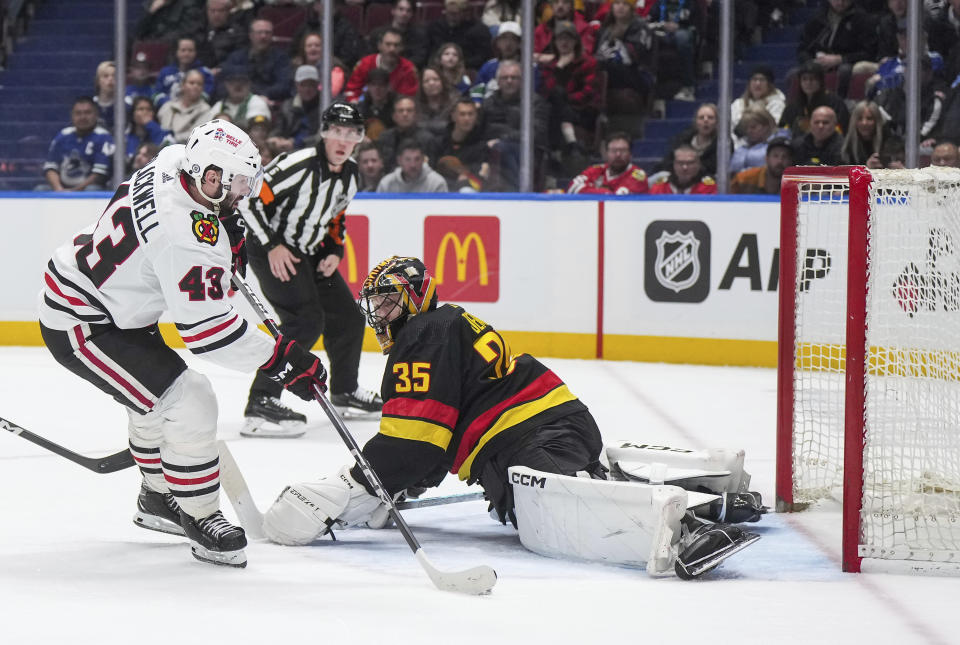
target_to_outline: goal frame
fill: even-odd
[[[868,219],[869,193],[873,175],[863,166],[840,166],[836,167],[790,167],[784,172],[781,185],[780,264],[778,327],[778,355],[776,469],[776,507],[779,512],[799,510],[805,505],[794,504],[793,491],[794,374],[795,366],[797,239],[800,183],[848,183],[848,233],[845,358],[845,386],[843,458],[842,565],[844,572],[858,572],[862,569],[859,548],[861,527],[860,516],[863,493],[863,474],[865,378]]]

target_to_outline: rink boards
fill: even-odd
[[[374,195],[356,198],[348,208],[347,249],[340,269],[355,292],[370,268],[390,254],[421,256],[437,278],[442,301],[456,302],[505,332],[515,351],[567,358],[598,358],[689,363],[770,366],[776,365],[779,204],[776,199],[720,196],[675,198],[621,197],[599,200],[585,196],[509,195],[476,195],[451,197]],[[0,198],[7,227],[0,253],[0,271],[6,277],[0,309],[0,345],[41,345],[35,319],[43,269],[53,249],[97,217],[108,199],[105,194],[53,197],[11,192]],[[183,346],[168,323],[162,331],[171,344]],[[368,331],[365,350],[377,349]],[[235,305],[253,316],[238,296]]]

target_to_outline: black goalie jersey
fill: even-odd
[[[447,304],[436,310],[411,317],[398,334],[386,365],[381,392],[384,402],[380,432],[365,445],[363,452],[391,494],[415,485],[436,485],[447,470],[472,484],[477,479],[487,458],[542,424],[587,408],[552,371],[528,354],[513,356],[502,336],[488,324],[455,305]],[[358,481],[365,481],[358,472]]]

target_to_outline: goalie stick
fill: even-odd
[[[0,427],[6,430],[94,472],[103,474],[110,473],[125,469],[135,465],[133,458],[128,449],[100,458],[85,457],[62,446],[29,431],[15,423],[0,417]]]
[[[226,443],[220,439],[218,445],[220,460],[220,483],[248,536],[254,539],[261,539],[265,537],[262,527],[263,515],[252,498],[244,477]],[[474,492],[400,501],[396,503],[397,510],[405,510],[432,507],[457,503],[484,500],[483,492]]]
[[[438,589],[471,594],[482,594],[490,592],[498,579],[493,567],[482,565],[461,571],[448,572],[438,569],[429,559],[410,528],[404,520],[391,496],[383,486],[378,476],[362,453],[360,448],[338,412],[318,387],[312,386],[313,396],[320,405],[344,442],[377,496],[388,509],[389,514],[421,566]],[[271,335],[276,337],[280,334],[277,325],[270,317],[264,306],[246,283],[234,274],[231,279],[235,289],[241,293],[259,317]]]
[[[475,492],[471,493],[466,493],[404,500],[396,503],[396,507],[400,510],[416,509],[464,502],[475,501],[484,499],[484,493],[480,492]]]

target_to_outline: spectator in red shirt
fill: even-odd
[[[367,83],[367,77],[372,69],[377,68],[384,70],[389,73],[389,81],[390,87],[397,95],[416,96],[419,85],[416,68],[411,61],[400,56],[403,45],[403,37],[400,31],[392,27],[388,27],[382,33],[378,42],[378,54],[373,54],[363,57],[357,64],[347,83],[345,95],[348,101],[356,103],[359,99]]]
[[[574,194],[610,194],[621,195],[647,193],[649,188],[645,171],[631,163],[631,144],[629,136],[624,132],[610,133],[605,142],[605,152],[606,164],[591,165],[572,180],[566,192]]]
[[[552,4],[553,16],[539,25],[534,29],[534,45],[535,59],[539,62],[544,63],[548,61],[550,57],[549,47],[556,34],[556,25],[561,22],[571,22],[579,36],[583,46],[583,51],[592,54],[595,46],[595,33],[593,28],[581,13],[574,11],[574,0],[553,0]]]
[[[555,28],[552,49],[555,54],[553,59],[543,65],[542,70],[544,91],[554,105],[561,103],[567,105],[575,114],[575,125],[579,125],[590,132],[594,130],[597,111],[597,67],[595,59],[585,51],[575,27],[572,22],[558,22]]]
[[[650,187],[649,193],[662,195],[673,194],[717,194],[716,182],[712,177],[704,175],[698,153],[691,145],[683,144],[674,150],[673,170],[668,176],[661,179]]]

